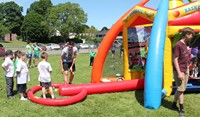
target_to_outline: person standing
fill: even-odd
[[[64,80],[65,84],[69,83],[70,84],[72,83],[74,76],[74,74],[76,69],[75,65],[77,53],[77,49],[78,48],[74,47],[74,43],[73,42],[69,42],[67,47],[65,47],[62,51],[60,58],[61,71],[64,75]],[[68,81],[68,72],[70,72],[70,78],[68,83]]]
[[[35,42],[33,48],[34,46],[34,50],[33,61],[33,66],[37,66],[37,63],[40,55],[40,51],[41,51],[43,50],[39,47],[37,42]]]
[[[11,59],[13,58],[13,54],[12,50],[7,50],[5,54],[6,56],[5,60],[2,64],[2,67],[4,71],[4,73],[6,80],[6,89],[7,97],[10,99],[14,98],[13,97],[13,89],[14,83],[13,79],[14,75],[14,64],[12,60]]]
[[[111,49],[112,59],[116,60],[115,59],[115,57],[116,45],[114,43],[111,47]]]
[[[44,51],[41,55],[42,60],[43,61],[39,62],[38,66],[39,76],[38,80],[40,81],[40,85],[42,86],[42,92],[43,98],[46,98],[46,90],[44,89],[49,88],[50,94],[51,94],[51,98],[53,99],[55,98],[54,95],[52,86],[51,82],[51,78],[50,74],[52,73],[52,68],[50,64],[50,63],[47,62],[48,56],[49,55],[45,52]]]
[[[180,116],[184,116],[185,114],[183,103],[184,103],[184,92],[186,89],[187,84],[189,75],[189,70],[190,58],[190,54],[187,48],[187,43],[192,39],[194,34],[194,30],[188,27],[182,29],[182,39],[176,43],[174,48],[173,49],[173,57],[174,73],[174,77],[177,88],[175,93],[173,102],[172,107],[173,110],[179,110]],[[179,99],[179,109],[176,104]]]
[[[90,53],[90,66],[92,66],[94,61],[94,58],[96,54],[93,49],[92,49]]]
[[[26,51],[26,56],[27,60],[26,63],[28,67],[32,67],[31,64],[32,60],[32,56],[33,48],[29,40],[27,40]]]
[[[19,50],[17,55],[18,57],[18,61],[16,70],[17,84],[17,88],[19,89],[17,89],[20,95],[20,100],[24,101],[28,99],[26,97],[27,82],[30,81],[30,77],[29,72],[27,65],[24,61],[25,57],[25,53],[20,51]]]

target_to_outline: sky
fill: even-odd
[[[94,26],[99,30],[101,30],[104,26],[108,28],[111,28],[114,23],[125,13],[131,8],[137,4],[138,3],[142,1],[143,0],[51,0],[54,6],[60,3],[64,3],[69,2],[74,3],[78,3],[87,15],[88,20],[86,24],[89,26]],[[18,4],[18,5],[23,7],[23,13],[21,14],[25,15],[26,13],[27,8],[29,8],[32,3],[39,0],[0,0],[0,3],[3,2],[13,1]],[[161,0],[150,0],[145,6],[152,8],[157,9],[159,4]],[[182,0],[185,2],[187,2],[187,0]]]

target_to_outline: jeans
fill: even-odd
[[[13,81],[13,77],[6,77],[6,87],[7,97],[12,96],[13,96],[13,85],[14,85]]]

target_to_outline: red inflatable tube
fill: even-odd
[[[62,96],[69,96],[74,95],[78,93],[83,89],[85,89],[87,90],[87,94],[95,94],[104,93],[119,92],[131,90],[142,89],[144,88],[144,79],[134,79],[136,80],[122,81],[116,82],[100,83],[85,84],[81,85],[61,85],[59,88],[59,94]]]
[[[35,91],[36,93],[37,91],[42,89],[42,87],[40,86],[35,86],[33,87],[29,90],[27,94],[30,100],[33,102],[44,105],[53,106],[64,106],[72,104],[79,102],[84,99],[87,95],[87,90],[83,88],[79,91],[81,92],[76,92],[78,93],[73,96],[68,98],[52,99],[47,99],[36,97],[34,95]],[[57,88],[61,85],[55,84],[57,85],[52,85]]]
[[[115,82],[103,83],[97,83],[87,84],[77,85],[53,84],[53,87],[58,88],[59,88],[59,94],[62,96],[72,96],[68,98],[52,99],[46,99],[34,96],[34,93],[43,88],[40,86],[35,86],[30,89],[29,90],[27,94],[30,100],[33,102],[44,105],[53,106],[64,106],[76,103],[84,99],[87,95],[88,94],[94,94],[105,93],[116,92],[120,92],[124,91],[140,89],[144,88],[144,79],[134,79],[136,80],[124,81]]]

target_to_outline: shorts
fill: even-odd
[[[27,86],[25,85],[27,84],[17,84],[17,91],[21,93],[26,93]]]
[[[64,71],[68,71],[70,68],[72,64],[72,62],[69,63],[65,62],[64,61],[63,66]],[[72,68],[72,71],[75,72],[76,70],[75,63]]]
[[[182,91],[183,93],[186,89],[188,81],[189,74],[185,73],[184,74],[184,80],[180,80],[178,77],[178,73],[176,71],[172,72],[174,73],[174,77],[175,83],[177,87],[177,91]]]
[[[52,87],[51,82],[40,82],[40,86],[45,87],[45,88]]]
[[[32,54],[26,54],[26,57],[27,59],[31,59],[32,58]]]
[[[111,50],[111,53],[114,54],[115,54],[115,50]]]
[[[34,58],[38,59],[39,58],[39,54],[34,54]]]

